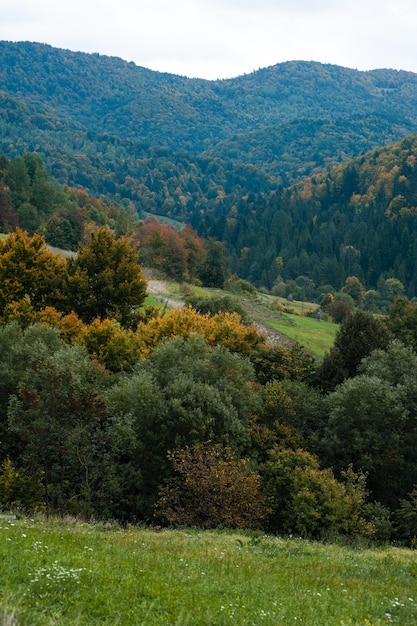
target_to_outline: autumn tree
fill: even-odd
[[[196,279],[198,268],[204,259],[206,254],[203,241],[189,225],[180,230],[151,218],[142,223],[137,231],[141,247],[141,254],[144,264],[160,270],[167,276],[179,281]]]
[[[123,328],[115,319],[109,319],[101,320],[97,318],[89,325],[84,325],[80,339],[80,343],[84,345],[91,357],[99,363],[103,365],[110,371],[115,372],[132,370],[134,365],[140,358],[140,347],[136,336],[133,331]],[[63,326],[62,319],[59,327]]]
[[[80,316],[83,321],[88,323],[97,317],[101,319],[108,317],[115,318],[124,326],[134,326],[138,319],[138,309],[143,303],[146,293],[146,283],[139,260],[137,248],[126,238],[117,239],[106,226],[92,233],[87,243],[79,248],[77,258],[69,260],[69,271],[67,308],[72,309]]]
[[[348,276],[342,289],[342,292],[350,295],[354,302],[356,306],[362,308],[364,303],[365,289],[360,280],[355,276]]]
[[[139,229],[139,233],[142,251],[142,257],[146,265],[160,270],[166,275],[178,281],[184,280],[186,275],[186,251],[178,231],[171,226],[160,224],[157,220],[153,219],[142,224]]]
[[[227,528],[253,529],[260,528],[268,513],[267,499],[261,492],[259,478],[250,468],[245,460],[237,459],[231,449],[213,445],[209,443],[172,451],[168,456],[174,470],[174,476],[161,485],[155,510],[156,518],[167,524],[193,526],[205,529],[218,527]]]
[[[255,327],[243,324],[238,313],[220,312],[212,316],[200,314],[189,306],[181,309],[173,309],[167,313],[156,316],[145,322],[139,323],[136,333],[141,347],[142,356],[149,355],[164,339],[176,337],[188,337],[192,335],[199,335],[205,338],[210,346],[222,345],[231,351],[247,356],[254,354],[265,344],[265,337],[259,333]]]
[[[0,241],[0,316],[9,303],[23,299],[26,295],[36,311],[48,305],[54,306],[61,303],[66,271],[66,262],[60,255],[50,252],[47,248],[43,237],[36,234],[31,237],[25,232],[19,229]]]

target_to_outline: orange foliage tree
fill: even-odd
[[[241,322],[240,316],[236,313],[221,312],[212,316],[200,314],[190,307],[179,309],[174,309],[169,312],[153,318],[148,321],[139,324],[136,333],[143,357],[148,356],[162,340],[178,336],[185,337],[192,335],[202,335],[210,346],[223,345],[233,352],[248,356],[252,354],[265,344],[266,340],[253,326],[248,327]]]
[[[192,228],[188,225],[180,231],[171,226],[162,224],[153,218],[141,224],[138,230],[138,236],[141,246],[141,255],[144,264],[160,270],[169,277],[179,281],[196,278],[197,270],[204,259],[206,254],[203,241]]]

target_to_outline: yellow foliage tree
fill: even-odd
[[[0,242],[0,315],[8,304],[19,301],[27,296],[36,311],[49,305],[54,305],[62,299],[63,284],[66,274],[66,262],[60,255],[50,252],[46,247],[44,238],[36,233],[31,237],[24,231],[18,229]]]
[[[203,336],[209,345],[222,345],[234,352],[247,356],[252,354],[261,347],[265,345],[265,338],[254,328],[242,324],[239,314],[222,312],[212,316],[200,314],[190,307],[180,309],[176,309],[139,324],[136,333],[142,357],[147,357],[162,340],[178,336],[187,337],[194,334]]]
[[[133,366],[140,358],[140,350],[137,336],[131,331],[123,328],[116,320],[107,319],[101,320],[98,318],[88,325],[84,325],[82,333],[82,343],[86,348],[91,357],[103,365],[109,370],[114,372],[131,370]]]

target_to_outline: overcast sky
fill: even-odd
[[[417,4],[414,0],[85,0],[11,0],[0,7],[0,40],[40,42],[75,51],[94,52],[119,57],[151,69],[192,77],[212,79],[233,77],[281,62],[292,60],[311,60],[364,70],[379,68],[403,69],[417,72]]]

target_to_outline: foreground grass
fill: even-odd
[[[417,554],[411,551],[392,548],[361,551],[295,539],[284,539],[233,532],[161,531],[131,528],[124,531],[118,528],[49,520],[2,520],[0,524],[0,624],[39,625],[57,624],[98,625],[239,625],[306,624],[310,626],[331,625],[379,625],[388,624],[415,625],[417,621]]]

